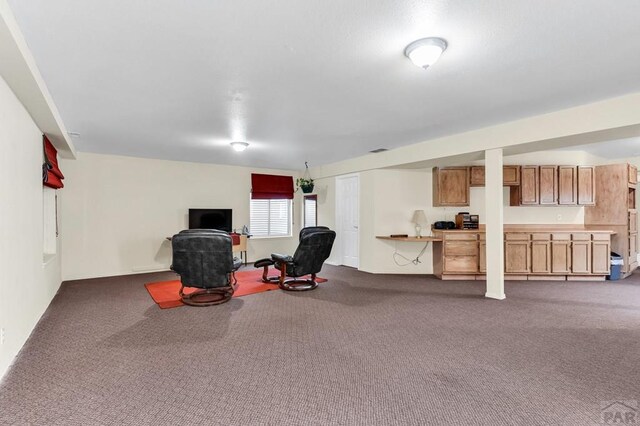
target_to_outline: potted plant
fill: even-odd
[[[313,179],[309,178],[298,178],[296,181],[297,186],[302,189],[303,194],[304,193],[309,193],[313,192],[314,187],[314,183]]]

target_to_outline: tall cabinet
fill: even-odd
[[[622,256],[624,262],[623,273],[625,277],[632,273],[638,266],[637,255],[637,218],[636,201],[637,167],[627,164],[597,166],[595,175],[596,191],[598,198],[596,205],[585,207],[585,226],[594,229],[610,229],[616,231],[611,240],[611,250]]]

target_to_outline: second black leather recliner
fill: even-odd
[[[280,288],[284,290],[301,291],[317,288],[316,274],[320,272],[323,264],[329,256],[336,236],[335,232],[326,227],[309,227],[301,229],[299,244],[293,256],[272,253],[271,258],[262,259],[255,262],[254,266],[264,268],[262,280],[266,282],[277,282]],[[278,276],[268,277],[268,270],[271,265],[281,272]],[[311,275],[309,279],[301,278],[307,275]]]

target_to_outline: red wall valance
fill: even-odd
[[[253,199],[293,199],[294,188],[292,176],[285,176],[261,174],[252,174],[251,177],[252,188],[251,197]]]
[[[44,162],[43,165],[43,184],[54,189],[58,189],[63,187],[62,179],[64,179],[64,176],[60,170],[58,164],[57,155],[57,151],[45,135],[43,135]]]

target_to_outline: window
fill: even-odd
[[[253,237],[270,237],[291,236],[291,205],[292,203],[290,199],[252,199],[250,203],[250,232]]]
[[[303,227],[317,226],[317,195],[308,195],[304,196],[303,209]]]
[[[48,187],[43,186],[43,257],[45,262],[56,255],[57,248],[57,203],[56,190]]]

